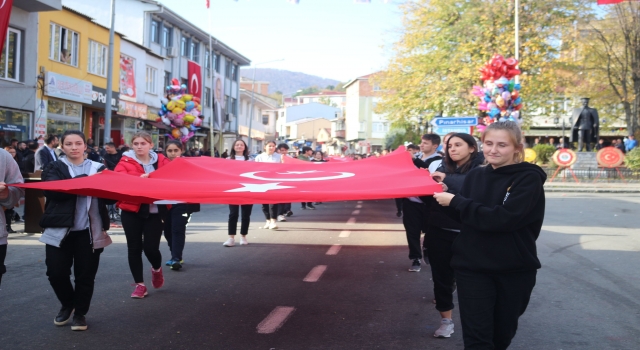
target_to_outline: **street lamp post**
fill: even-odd
[[[248,142],[248,147],[251,153],[252,149],[252,140],[251,136],[252,128],[252,122],[254,118],[254,105],[255,83],[255,79],[256,69],[258,65],[276,62],[283,61],[284,59],[275,60],[264,62],[254,64],[254,68],[252,82],[251,100],[249,113],[250,121],[249,119]]]

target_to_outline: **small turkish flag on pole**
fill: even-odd
[[[210,7],[210,0],[206,0],[206,8],[209,9]]]

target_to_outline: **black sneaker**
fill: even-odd
[[[7,233],[17,233],[17,231],[15,231],[9,226],[7,226],[6,229]]]
[[[421,269],[420,259],[414,259],[412,265],[408,270],[408,271],[413,272],[419,272]]]
[[[74,331],[82,331],[87,330],[87,326],[85,316],[76,314],[73,317],[73,321],[71,329]]]
[[[399,210],[396,214],[397,217],[401,217],[402,216],[402,212],[400,211]]]
[[[302,206],[301,208],[302,210],[306,210],[308,208],[306,206]]]
[[[181,261],[173,260],[171,266],[170,265],[171,270],[175,270],[177,271],[181,269],[182,268],[182,264],[179,262]]]
[[[315,207],[311,204],[309,204],[307,205],[308,209],[314,210],[317,208]]]
[[[54,324],[57,326],[61,326],[65,325],[70,321],[72,313],[73,313],[74,309],[73,307],[65,307],[63,306],[57,315],[54,320]]]
[[[289,210],[289,212],[288,210],[285,216],[289,217],[292,216],[293,216],[293,212]]]

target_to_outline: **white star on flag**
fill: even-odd
[[[284,173],[276,173],[279,174],[303,174],[316,173],[320,171],[313,170],[311,171],[288,171]]]
[[[255,184],[245,184],[241,183],[240,185],[244,186],[244,187],[223,191],[226,192],[260,192],[264,193],[270,190],[277,190],[279,189],[296,188],[292,186],[279,186],[279,183]]]

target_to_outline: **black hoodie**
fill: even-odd
[[[538,166],[527,163],[519,163],[494,169],[490,165],[474,169],[467,174],[461,192],[452,199],[450,206],[459,211],[462,222],[462,230],[454,242],[451,266],[456,269],[484,272],[507,272],[536,270],[542,267],[537,257],[536,242],[543,223],[545,207],[545,196],[543,186],[547,174]]]

